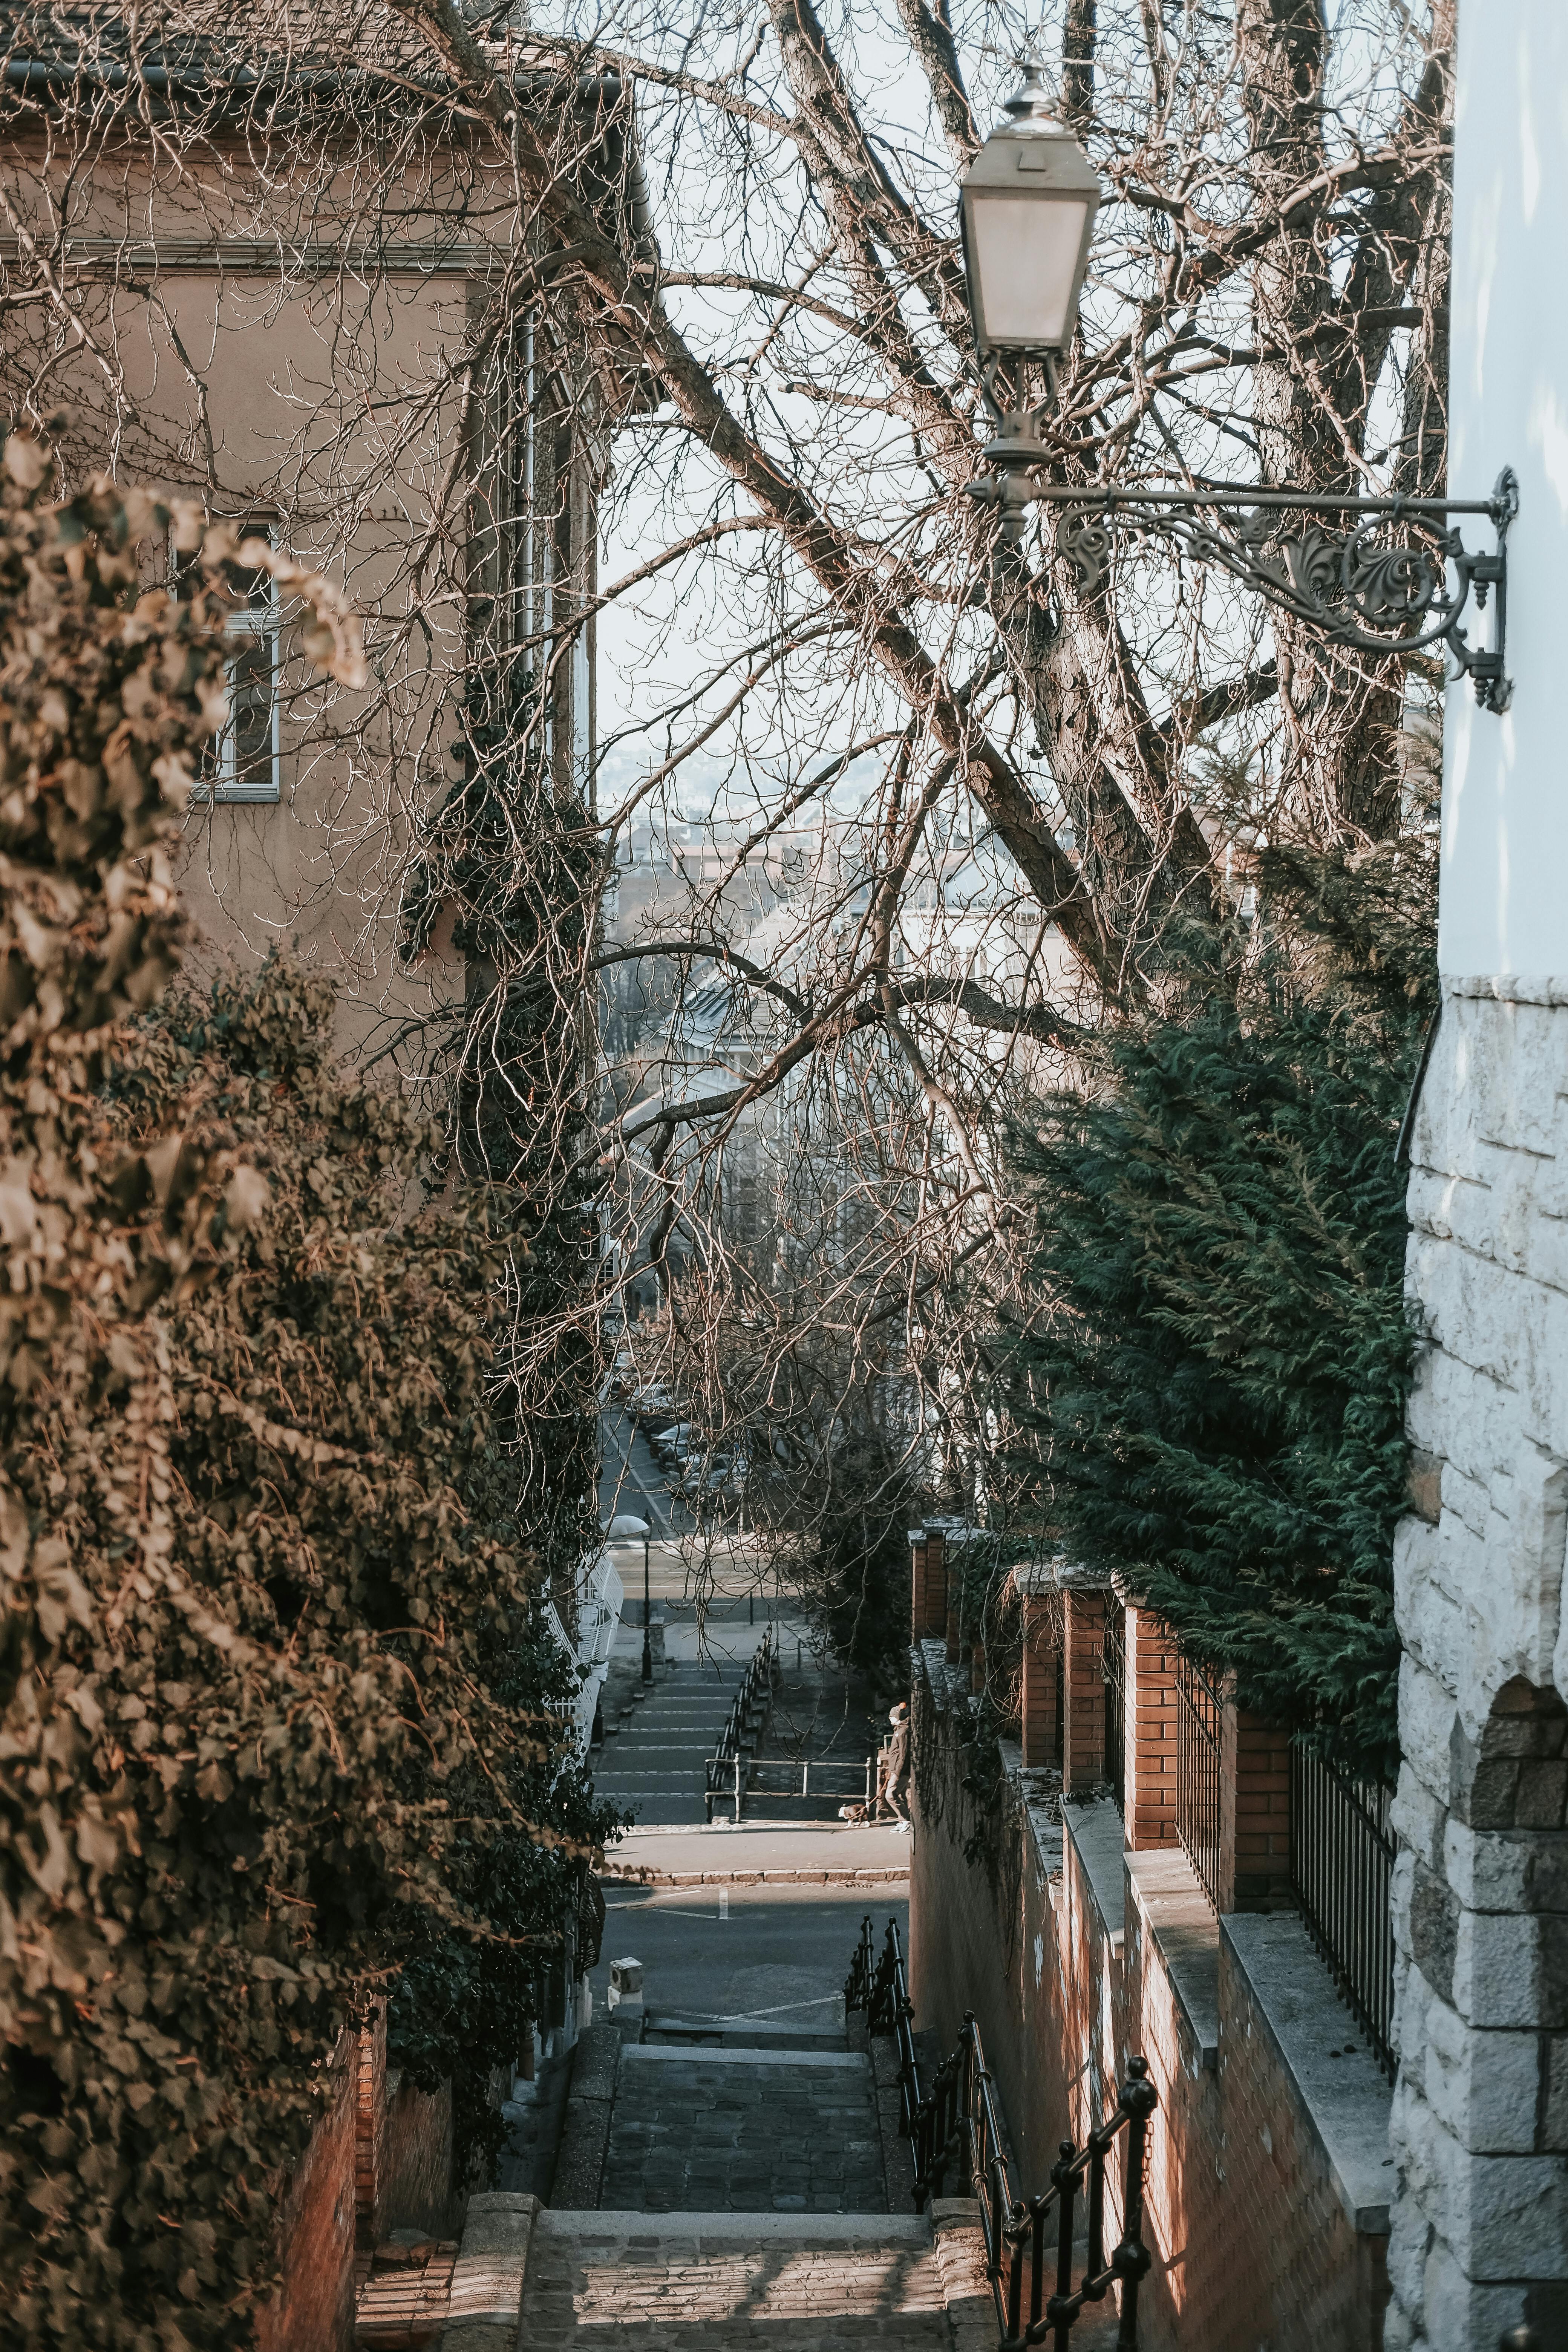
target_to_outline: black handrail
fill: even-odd
[[[870,2032],[894,2032],[899,2044],[902,2131],[911,2143],[915,2208],[943,2193],[948,2168],[960,2163],[979,2206],[987,2271],[999,2329],[998,2352],[1023,2352],[1051,2338],[1054,2352],[1069,2352],[1070,2331],[1088,2303],[1100,2303],[1114,2284],[1121,2287],[1118,2352],[1136,2352],[1138,2290],[1152,2263],[1142,2233],[1148,2129],[1159,2098],[1142,2057],[1131,2057],[1117,2105],[1080,2147],[1063,2140],[1047,2193],[1026,2200],[1014,2187],[977,2022],[967,2013],[956,2046],[940,2069],[930,2095],[921,2096],[909,1997],[897,1924],[889,1921],[879,1961],[868,1916],[845,1984],[846,2009],[865,2009]],[[1104,2249],[1104,2197],[1107,2163],[1122,2127],[1127,2130],[1121,2237],[1107,2259]],[[1074,2206],[1088,2184],[1088,2252],[1082,2277],[1073,2285]],[[1047,2222],[1056,2213],[1056,2285],[1047,2301],[1045,2293]],[[1023,2313],[1026,2277],[1029,2313]]]
[[[720,1738],[715,1754],[706,1761],[705,1772],[705,1807],[707,1822],[711,1822],[715,1799],[728,1792],[725,1785],[750,1734],[750,1718],[758,1690],[765,1685],[771,1694],[775,1630],[770,1624],[749,1665]],[[737,1820],[739,1815],[739,1793],[737,1786]]]
[[[846,2011],[865,2009],[870,2033],[893,2033],[897,2042],[900,2092],[900,2134],[914,2144],[922,2101],[913,2026],[913,2007],[908,1993],[904,1962],[896,1921],[889,1920],[881,1958],[876,1958],[871,1919],[866,1916],[845,1989]],[[915,2211],[922,2210],[926,2190],[918,2157],[912,2186]]]

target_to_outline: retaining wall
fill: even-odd
[[[1079,2143],[1111,2107],[1130,2053],[1144,2055],[1162,2101],[1152,2135],[1145,2236],[1154,2260],[1141,2305],[1140,2343],[1152,2352],[1379,2352],[1387,2293],[1385,2255],[1393,2167],[1386,2140],[1390,2090],[1294,1915],[1281,1910],[1215,1917],[1180,1848],[1127,1852],[1120,1813],[1107,1796],[1061,1803],[1055,1772],[1025,1769],[1020,1750],[1003,1743],[1003,1778],[982,1822],[955,1731],[968,1695],[932,1643],[915,1653],[915,1836],[910,1883],[910,1988],[918,2021],[950,2047],[967,2009],[975,2014],[1011,2137],[1020,2188],[1037,2194],[1065,2136]],[[1121,2229],[1121,2172],[1117,2165],[1108,2236]],[[964,1859],[984,1826],[984,1855]]]
[[[354,2250],[371,2250],[395,2228],[414,2227],[443,2239],[461,2231],[467,2200],[452,2188],[452,2096],[447,2085],[432,2095],[420,2093],[387,2066],[384,2003],[378,2002],[362,2031],[344,2032],[333,2057],[327,2104],[279,2203],[278,2231],[283,2276],[281,2290],[258,2315],[258,2352],[347,2352],[354,2341]]]

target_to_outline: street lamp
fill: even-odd
[[[1023,84],[1003,107],[1005,119],[993,130],[960,184],[961,229],[976,340],[985,351],[1046,359],[1063,351],[1072,336],[1101,189],[1097,174],[1071,132],[1053,119],[1039,68],[1025,66]]]
[[[1154,537],[1222,569],[1332,643],[1383,657],[1444,644],[1488,710],[1505,711],[1512,693],[1505,669],[1507,530],[1518,509],[1517,479],[1504,467],[1487,500],[1352,495],[1200,481],[1190,489],[1038,479],[1054,457],[1042,430],[1057,398],[1057,362],[1072,339],[1102,188],[1073,134],[1052,118],[1039,68],[1026,64],[1021,84],[960,183],[960,227],[984,399],[1000,430],[984,450],[990,471],[968,486],[972,497],[996,509],[1005,541],[1021,542],[1033,504],[1056,509],[1055,549],[1075,571],[1081,593],[1093,596],[1102,584],[1118,539]],[[1450,517],[1486,516],[1497,534],[1492,551],[1468,551]],[[1472,598],[1479,612],[1491,600],[1491,645],[1472,647],[1461,623]],[[1046,397],[1031,407],[1025,399],[1030,369],[1045,375]],[[1311,519],[1288,534],[1282,526],[1290,514]]]
[[[1054,119],[1038,66],[1025,65],[1022,82],[961,181],[959,218],[972,318],[986,400],[1002,430],[984,453],[997,473],[1004,533],[1012,541],[1022,538],[1029,499],[1027,475],[1047,457],[1039,427],[1046,410],[1022,404],[1028,363],[1042,364],[1054,399],[1056,362],[1072,338],[1101,191],[1098,176],[1072,133]],[[1002,372],[1011,360],[1011,383]]]
[[[612,1541],[641,1539],[644,1548],[645,1572],[643,1637],[641,1680],[645,1685],[651,1684],[653,1676],[650,1622],[650,1591],[649,1548],[651,1530],[647,1521],[633,1515],[620,1514],[612,1518],[606,1530],[606,1539]]]

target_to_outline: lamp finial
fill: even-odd
[[[1060,129],[1042,68],[1033,58],[1020,60],[1021,81],[1016,90],[1004,102],[1003,110],[1014,131],[1037,125],[1054,130]]]

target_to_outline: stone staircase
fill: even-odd
[[[621,2352],[736,2352],[763,2340],[785,2352],[857,2352],[876,2343],[908,2352],[952,2352],[956,2341],[990,2351],[986,2337],[955,2336],[952,2282],[973,2287],[942,2255],[930,2216],[892,2210],[876,2074],[860,2018],[850,2031],[654,2015],[590,2028],[574,2089],[553,2206],[535,2218],[521,2308],[521,2343],[531,2352],[575,2352],[602,2340]],[[903,2143],[893,2151],[892,2198],[901,2197]]]
[[[907,2147],[891,2130],[886,2074],[858,2015],[838,2032],[729,2019],[622,2016],[593,2025],[578,2043],[552,2205],[505,2191],[473,2199],[441,2352],[495,2352],[497,2323],[514,2324],[520,2352],[994,2352],[996,2336],[973,2205],[952,2202],[917,2215],[909,2210]]]
[[[886,2212],[887,2200],[870,2063],[864,2051],[664,2045],[647,2042],[623,2047],[599,2200],[605,2207],[647,2212]]]
[[[705,1820],[705,1763],[715,1750],[745,1673],[743,1664],[710,1662],[670,1662],[644,1696],[638,1684],[631,1704],[616,1723],[606,1722],[605,1742],[593,1769],[595,1794],[632,1811],[644,1826],[700,1825]]]
[[[869,2036],[863,2010],[837,2027],[790,2025],[771,2012],[753,2017],[645,2014],[629,2000],[578,2040],[548,2206],[517,2187],[473,2198],[450,2294],[441,2352],[495,2352],[501,2342],[541,2352],[994,2352],[998,2338],[975,2205],[936,2200],[925,2212],[911,2211],[910,2147],[898,2132],[898,2062],[890,2039]],[[701,1823],[704,1772],[744,1674],[741,1666],[670,1663],[647,1695],[627,1706],[595,1769],[595,1786],[654,1826]],[[1116,2320],[1110,2310],[1075,2333],[1074,2352],[1109,2352]],[[799,1718],[808,1740],[822,1693],[804,1690]]]
[[[536,2217],[523,2295],[521,2341],[529,2352],[582,2352],[590,2344],[613,2345],[616,2352],[746,2352],[763,2342],[781,2352],[859,2352],[875,2344],[895,2352],[951,2352],[954,2343],[939,2258],[930,2222],[919,2216],[674,2213],[655,2222],[636,2211],[545,2210]]]

